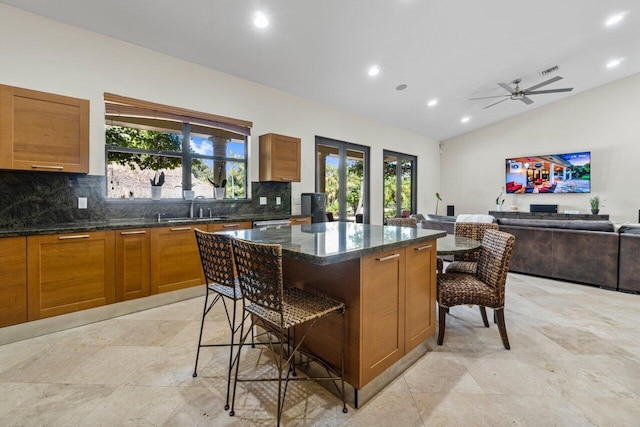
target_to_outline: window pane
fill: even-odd
[[[163,129],[157,128],[141,129],[128,127],[114,126],[108,126],[106,132],[106,144],[123,147],[157,151],[167,151],[182,152],[182,135]]]
[[[318,165],[319,169],[317,172],[320,186],[318,191],[326,193],[326,212],[333,213],[336,218],[339,216],[339,192],[340,188],[339,181],[339,151],[337,147],[319,144],[317,147],[318,151]]]
[[[364,152],[353,150],[347,150],[346,168],[347,178],[346,211],[347,219],[350,220],[355,221],[355,214],[362,214],[363,207],[364,181]]]
[[[390,155],[385,155],[383,164],[384,174],[384,182],[383,209],[384,218],[395,217],[397,212],[397,177],[396,171],[398,158]]]
[[[401,159],[401,172],[402,174],[401,179],[402,199],[401,197],[402,210],[412,212],[412,208],[413,204],[412,195],[413,173],[414,168],[413,161],[406,159]]]
[[[196,196],[203,196],[209,198],[214,198],[214,187],[225,188],[224,198],[246,198],[245,166],[245,162],[221,161],[210,159],[192,159],[192,188]]]
[[[108,152],[107,159],[107,198],[151,198],[151,180],[158,180],[161,172],[165,173],[162,189],[162,198],[182,198],[182,175],[180,158],[142,154]]]

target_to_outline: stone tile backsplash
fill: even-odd
[[[106,181],[104,176],[73,174],[20,172],[16,171],[0,171],[0,228],[24,228],[74,222],[100,221],[124,218],[155,218],[160,212],[165,217],[185,217],[189,215],[190,201],[172,199],[157,201],[148,199],[126,200],[115,199],[106,201],[105,196]],[[279,215],[291,215],[291,184],[274,182],[252,182],[252,200],[211,200],[197,203],[207,216],[210,208],[213,216],[254,215],[258,216]],[[87,209],[78,209],[78,197],[88,198]],[[267,197],[268,204],[263,206],[259,204],[260,197]],[[275,197],[280,197],[283,202],[279,207],[275,205]],[[196,216],[198,211],[194,208]]]

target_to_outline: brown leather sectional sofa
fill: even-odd
[[[620,240],[619,251],[619,290],[626,292],[640,293],[640,226],[633,226],[623,225],[619,231]]]
[[[500,230],[513,234],[516,238],[509,271],[599,286],[603,288],[628,292],[640,293],[640,225],[626,225],[617,230],[611,222],[598,220],[554,220],[498,218]],[[455,217],[435,217],[430,215],[419,225],[423,228],[446,230],[449,234],[453,232]]]

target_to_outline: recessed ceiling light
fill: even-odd
[[[376,65],[375,65],[371,67],[370,68],[368,71],[368,75],[371,76],[375,76],[379,74],[380,72],[380,68]]]
[[[257,12],[255,16],[254,23],[255,26],[259,28],[264,28],[268,26],[269,22],[266,16],[261,12]]]
[[[605,24],[606,26],[610,26],[614,25],[618,23],[625,17],[626,13],[627,12],[621,12],[623,13],[618,13],[609,17],[606,21]]]
[[[466,116],[462,118],[461,121],[462,123],[466,123],[469,122],[470,118],[469,116]]]
[[[617,59],[610,60],[606,65],[607,68],[614,68],[616,67],[622,62],[623,58],[615,58]]]
[[[430,107],[432,107],[438,104],[438,99],[434,98],[430,100],[429,100],[427,104]]]
[[[396,87],[397,92],[398,91],[401,91],[406,89],[407,88],[407,84],[401,84]]]

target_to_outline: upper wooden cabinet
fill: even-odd
[[[290,182],[301,182],[301,140],[297,138],[270,133],[270,134],[261,135],[259,139],[260,146],[259,171],[259,181],[265,181]]]
[[[80,99],[8,86],[0,85],[0,169],[39,171],[83,173],[89,173],[89,101]]]

